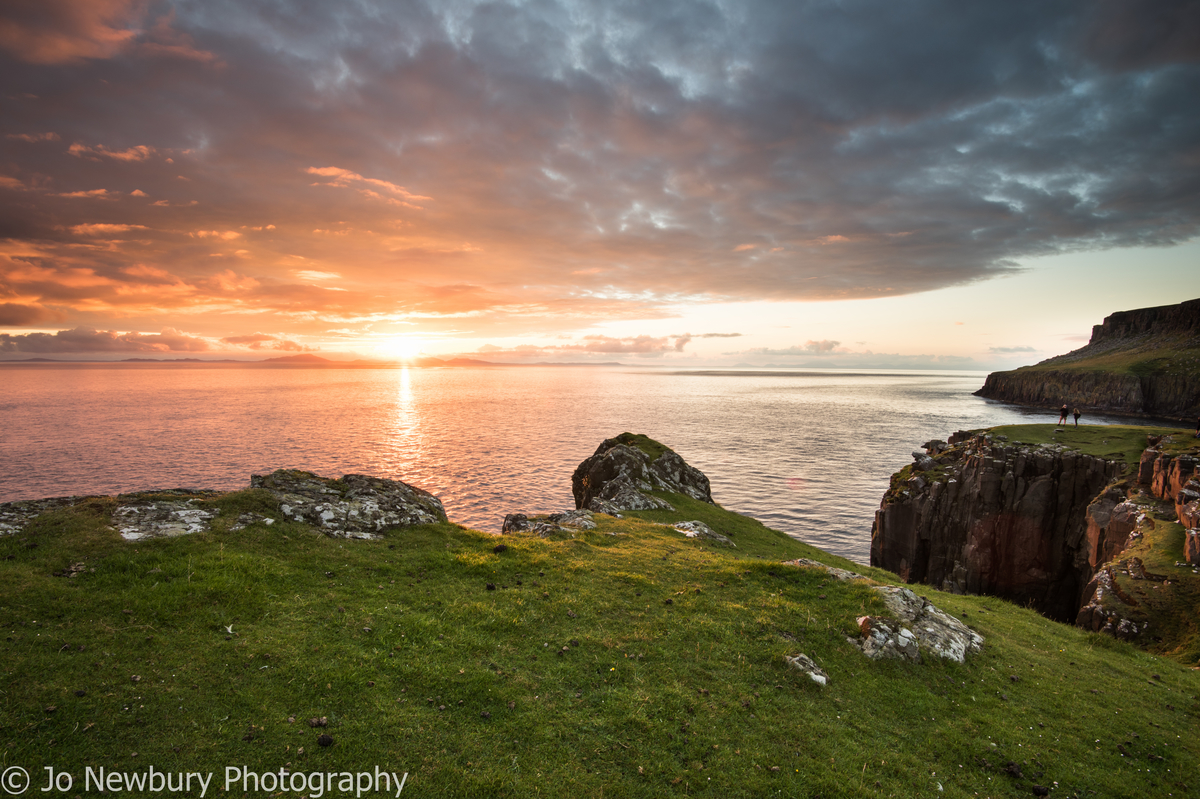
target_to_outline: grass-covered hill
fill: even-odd
[[[1080,406],[1085,412],[1108,411],[1194,421],[1200,412],[1200,298],[1175,305],[1114,313],[1093,328],[1092,338],[1085,347],[1016,370],[992,373],[977,394],[992,399],[1045,407]]]
[[[99,498],[42,515],[21,533],[0,539],[0,618],[5,626],[0,675],[0,737],[4,768],[22,766],[34,776],[29,795],[45,786],[46,765],[71,773],[80,796],[87,766],[121,772],[213,772],[208,796],[219,795],[228,766],[275,773],[408,772],[405,796],[1026,797],[1045,789],[1052,797],[1196,796],[1200,673],[1107,637],[1082,632],[996,599],[924,592],[938,607],[967,621],[987,642],[968,662],[868,660],[846,637],[858,635],[857,617],[884,611],[877,594],[861,581],[837,581],[823,570],[781,564],[803,556],[893,582],[894,575],[845,562],[737,514],[678,495],[661,494],[679,509],[597,517],[598,529],[543,538],[529,533],[497,537],[447,523],[395,530],[378,541],[335,539],[284,518],[268,492],[249,489],[204,501],[220,512],[209,533],[127,542],[110,525],[115,499]],[[654,522],[699,520],[733,540],[735,548],[706,544]],[[811,656],[831,677],[823,688],[785,664],[784,656],[800,652]],[[278,520],[230,530],[247,511]]]

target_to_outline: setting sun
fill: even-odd
[[[380,344],[376,348],[377,353],[385,357],[400,360],[411,360],[421,355],[425,342],[421,339],[404,336],[391,339]]]

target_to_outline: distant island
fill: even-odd
[[[1113,313],[1094,327],[1089,343],[1080,349],[1011,371],[991,373],[976,396],[1037,407],[1056,408],[1063,404],[1088,410],[1191,421],[1200,416],[1200,298],[1178,304]]]

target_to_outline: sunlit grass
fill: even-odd
[[[1033,784],[1055,787],[1054,796],[1186,795],[1198,749],[1194,733],[1199,681],[1195,671],[991,598],[952,596],[921,588],[936,604],[963,617],[988,639],[984,651],[964,665],[868,661],[845,639],[856,632],[855,616],[882,609],[863,583],[839,583],[821,571],[780,565],[780,560],[811,557],[886,579],[888,574],[831,557],[747,518],[676,495],[667,496],[681,511],[604,520],[598,530],[551,541],[520,534],[502,539],[448,524],[394,531],[384,541],[343,541],[281,523],[135,544],[105,528],[104,501],[43,517],[24,535],[0,540],[0,617],[5,621],[0,735],[6,764],[20,764],[36,776],[46,764],[82,772],[84,767],[215,771],[219,780],[226,764],[263,770],[370,770],[376,766],[410,774],[406,793],[443,796],[1030,796]],[[693,541],[654,522],[700,519],[737,542],[735,550]],[[244,491],[217,501],[224,523],[243,511],[272,512],[268,498]],[[832,676],[827,688],[785,667],[783,655],[803,651]],[[53,576],[64,564],[85,563],[86,570],[71,578]],[[334,746],[317,746],[318,733],[332,734]],[[325,717],[328,727],[309,728],[307,719]]]

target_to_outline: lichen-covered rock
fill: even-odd
[[[847,639],[858,646],[869,659],[903,659],[920,662],[921,658],[918,639],[910,630],[885,617],[863,616],[857,619],[860,632],[860,639]]]
[[[822,686],[827,685],[829,681],[829,675],[814,662],[813,660],[803,653],[797,653],[796,655],[784,655],[785,662],[792,668],[796,669],[810,677],[812,681]]]
[[[601,512],[662,509],[673,510],[672,506],[664,500],[651,496],[647,492],[658,490],[683,494],[705,502],[712,503],[708,478],[699,470],[687,464],[677,453],[665,448],[654,459],[638,446],[645,438],[626,433],[602,443],[593,455],[582,462],[572,475],[572,488],[577,508],[586,508]]]
[[[526,532],[545,537],[561,533],[571,533],[581,530],[596,530],[593,511],[585,509],[577,509],[564,512],[530,517],[525,514],[518,513],[506,515],[502,525],[502,534]]]
[[[984,638],[956,618],[946,613],[907,588],[883,585],[872,588],[882,596],[890,617],[882,621],[894,629],[889,645],[906,657],[910,650],[908,638],[915,638],[918,649],[934,656],[962,663],[970,653],[978,652],[984,644]],[[867,650],[866,636],[863,640],[864,653],[871,655]],[[880,624],[879,617],[870,617],[873,624]],[[887,652],[889,647],[885,645],[880,651]]]
[[[125,540],[133,541],[149,538],[172,537],[191,534],[208,530],[211,522],[218,514],[218,509],[197,507],[198,497],[188,498],[184,497],[174,498],[152,495],[125,495],[119,498],[119,503],[113,514],[113,524]]]
[[[857,618],[861,637],[847,639],[872,659],[899,658],[919,661],[922,649],[930,655],[963,663],[967,655],[981,650],[985,639],[952,615],[946,613],[912,591],[901,586],[875,585],[871,589],[880,594],[887,609],[888,616],[864,616]],[[784,564],[821,569],[839,581],[870,581],[866,576],[801,557]]]
[[[333,537],[374,538],[385,529],[448,521],[441,501],[430,493],[400,481],[354,474],[338,479],[323,478],[308,472],[296,470],[279,470],[268,475],[253,475],[250,487],[265,489],[279,499],[281,512],[288,519],[307,523]]]
[[[28,524],[33,519],[43,513],[75,505],[85,498],[74,496],[33,500],[23,500],[4,503],[0,503],[0,535],[10,535],[22,532]]]
[[[710,540],[721,545],[736,548],[736,544],[729,538],[713,530],[703,522],[697,520],[676,523],[672,526],[690,538],[698,538]]]
[[[817,561],[805,558],[800,558],[793,560],[784,562],[784,565],[790,565],[802,567],[820,569],[826,572],[836,579],[841,581],[856,580],[867,580],[871,579],[860,574],[821,563]]]

